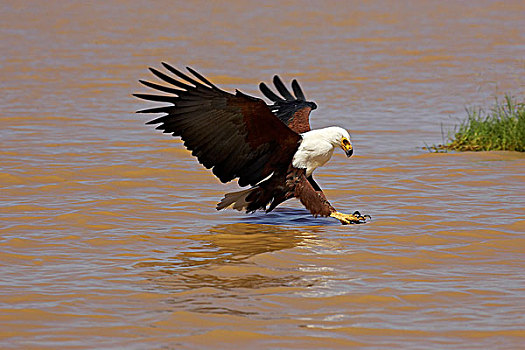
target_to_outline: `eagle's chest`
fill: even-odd
[[[327,142],[317,143],[314,148],[307,144],[302,144],[294,156],[293,161],[293,166],[297,168],[306,168],[306,175],[310,176],[314,170],[318,167],[322,166],[329,161],[333,154],[334,148],[330,143]]]

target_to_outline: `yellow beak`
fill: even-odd
[[[353,154],[353,149],[352,145],[348,139],[344,138],[342,138],[341,142],[341,146],[342,148],[345,152],[348,158],[349,157]]]

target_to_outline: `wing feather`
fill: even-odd
[[[186,69],[190,72],[196,77],[209,86],[217,90],[219,90],[218,88],[207,79],[196,71],[189,67],[186,67]]]
[[[149,70],[156,76],[160,79],[170,84],[180,88],[184,90],[187,90],[191,88],[191,86],[181,82],[161,72],[154,68],[150,67]]]
[[[162,62],[162,64],[167,70],[176,75],[180,78],[196,86],[200,84],[195,80],[182,72],[178,70],[172,66],[165,62]]]
[[[165,92],[177,95],[181,90],[168,87],[147,81],[141,80],[139,80],[140,83],[150,88]]]
[[[137,111],[137,113],[169,113],[169,111],[174,107],[170,106],[162,106],[164,107],[159,107],[149,108]]]
[[[295,98],[290,92],[279,77],[276,74],[273,79],[273,82],[277,91],[283,96],[281,97],[275,93],[264,83],[260,83],[259,88],[264,95],[273,102],[273,105],[269,106],[273,113],[292,130],[298,133],[302,133],[310,130],[309,116],[311,111],[317,108],[317,105],[313,102],[307,101],[303,92],[298,82],[294,79],[291,84],[291,85]]]
[[[294,79],[291,84],[292,88],[297,99],[297,100],[304,101],[306,100],[305,96],[300,86],[297,81],[297,80]]]
[[[134,94],[134,96],[142,99],[157,102],[172,102],[172,103],[177,99],[173,96],[163,95],[140,94]]]
[[[264,82],[259,83],[259,87],[262,93],[269,99],[274,102],[284,102],[285,100],[280,97],[273,92]]]
[[[274,84],[280,94],[284,97],[286,101],[294,101],[295,99],[286,87],[282,81],[279,76],[275,75],[273,79]]]

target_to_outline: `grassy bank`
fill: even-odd
[[[525,152],[525,101],[518,101],[506,94],[503,102],[496,100],[495,105],[487,112],[480,108],[474,109],[467,109],[467,118],[460,125],[456,127],[452,135],[449,132],[447,144],[439,145],[427,146],[426,149],[436,152],[445,152],[449,150],[458,151],[483,151],[500,150]]]

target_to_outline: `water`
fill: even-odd
[[[0,207],[0,344],[2,348],[192,349],[197,348],[347,348],[353,346],[370,349],[517,349],[523,347],[525,332],[525,280],[523,276],[525,243],[525,156],[506,152],[430,154],[420,148],[426,143],[441,143],[441,128],[448,130],[465,115],[464,106],[489,105],[506,91],[523,97],[525,69],[524,6],[521,1],[461,3],[457,2],[344,2],[278,2],[191,3],[119,1],[91,4],[80,2],[20,2],[1,5],[2,79]],[[350,129],[356,155],[348,160],[341,151],[315,176],[334,206],[340,211],[369,213],[373,220],[365,225],[341,226],[334,220],[311,217],[296,201],[289,201],[270,214],[245,215],[232,211],[215,212],[214,206],[224,193],[238,188],[233,184],[223,185],[197,163],[177,140],[154,131],[135,110],[147,106],[129,95],[144,90],[136,81],[149,76],[146,67],[164,61],[180,67],[190,64],[229,92],[236,88],[258,96],[257,84],[277,73],[287,80],[298,77],[307,96],[320,106],[312,115],[312,127],[340,125]]]

